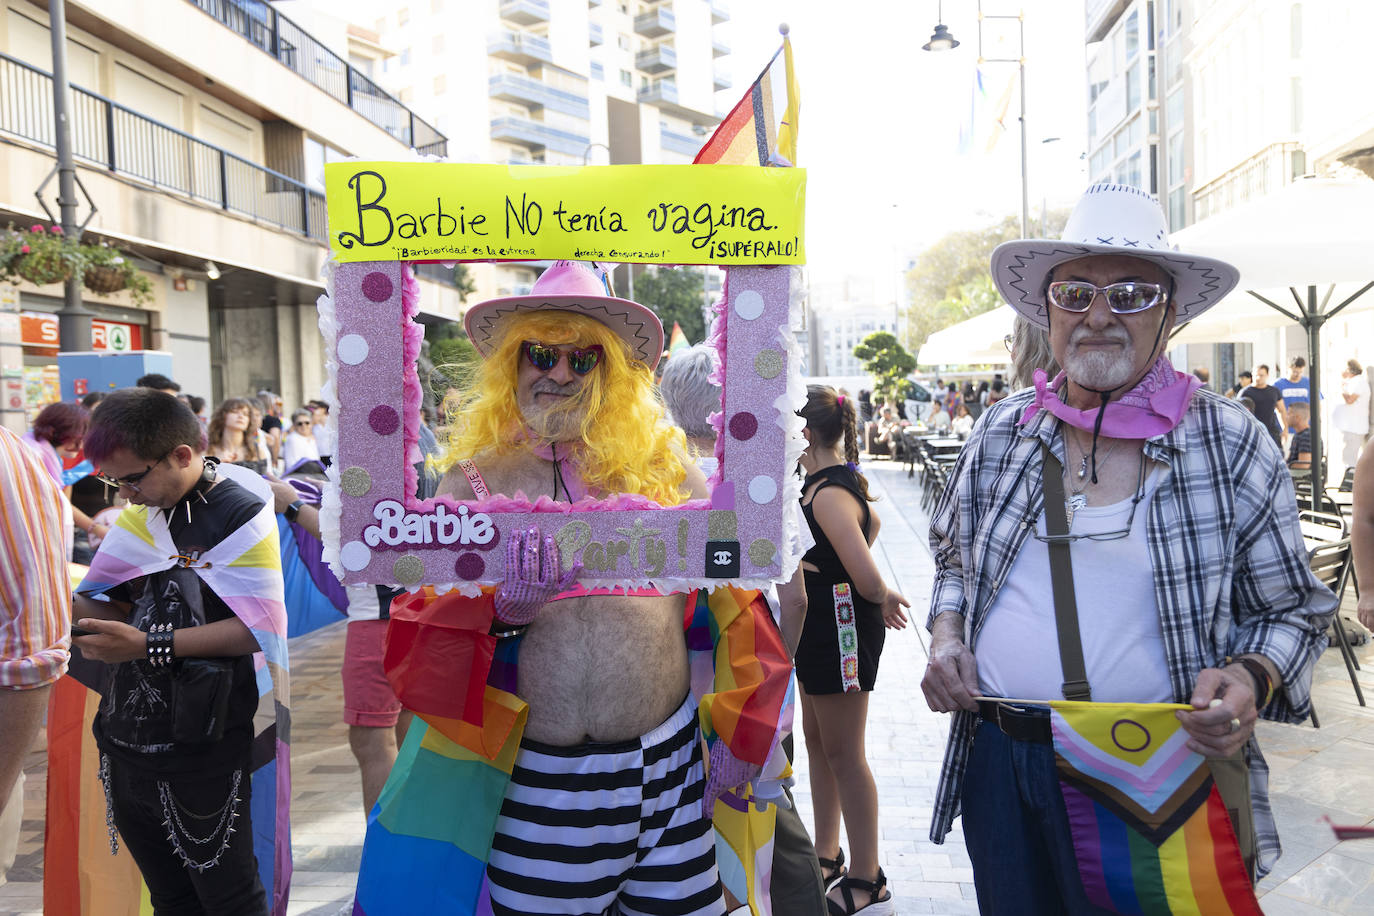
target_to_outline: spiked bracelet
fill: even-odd
[[[153,624],[147,635],[146,641],[148,661],[154,667],[164,667],[170,664],[175,657],[174,646],[174,635],[172,624]]]

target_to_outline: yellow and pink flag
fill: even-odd
[[[1189,707],[1172,704],[1126,704],[1059,701],[1049,704],[1056,761],[1079,870],[1088,897],[1095,905],[1120,914],[1261,914],[1231,822],[1205,758],[1185,747],[1188,736],[1174,714]]]

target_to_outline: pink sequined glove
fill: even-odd
[[[495,616],[504,623],[519,626],[529,625],[543,606],[561,592],[567,590],[580,575],[583,568],[581,562],[574,562],[572,568],[560,576],[561,566],[558,547],[552,534],[541,538],[539,529],[532,526],[525,531],[514,533],[508,540],[506,556],[506,577],[494,598]]]
[[[721,795],[733,790],[739,789],[760,775],[762,769],[759,765],[742,761],[735,756],[723,739],[717,739],[711,747],[709,768],[706,778],[703,799],[703,815],[708,819],[712,818],[716,801]]]

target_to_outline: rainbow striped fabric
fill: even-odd
[[[1174,712],[1191,707],[1174,704],[1126,704],[1059,701],[1051,703],[1051,724],[1058,771],[1079,870],[1088,898],[1099,907],[1121,914],[1261,914],[1231,823],[1205,758],[1186,748],[1187,737]]]
[[[484,639],[492,618],[490,597],[465,599],[453,592],[441,597],[426,589],[394,604],[387,660],[388,673],[400,695],[420,698],[417,715],[368,824],[354,912],[356,916],[424,913],[488,916],[491,912],[485,870],[497,819],[522,736],[528,706],[514,694],[517,640],[502,640],[488,662],[473,644]],[[716,806],[717,851],[723,883],[758,916],[767,916],[775,809],[760,803],[770,798],[769,782],[790,776],[780,742],[791,725],[793,702],[790,661],[759,593],[726,587],[687,594],[684,624],[703,737],[710,744],[723,739],[740,759],[759,764],[764,772],[753,793],[723,796]],[[416,619],[426,624],[403,659],[390,651],[393,638],[412,640],[411,630],[397,627]],[[486,678],[480,711],[464,696]],[[438,641],[453,663],[446,665],[421,644]],[[434,682],[444,692],[429,699],[421,678]],[[398,676],[399,665],[417,662],[416,666]],[[474,639],[459,639],[459,630],[469,631]]]
[[[793,166],[797,164],[797,136],[800,96],[794,73],[790,40],[785,38],[783,44],[746,93],[721,123],[694,158],[694,164],[750,165],[755,166]],[[776,116],[775,94],[782,90],[787,94],[781,119]]]
[[[248,627],[261,648],[254,658],[260,697],[254,737],[251,812],[260,875],[274,916],[286,914],[292,865],[290,849],[289,672],[279,538],[272,495],[261,476],[224,463],[218,471],[264,499],[264,505],[250,523],[238,529],[201,557],[197,573]],[[75,916],[105,916],[150,913],[146,895],[127,850],[110,860],[104,822],[104,798],[96,774],[98,754],[88,728],[100,698],[95,694],[104,665],[75,663],[54,694],[50,725],[48,819],[50,830],[45,846],[44,911]],[[178,558],[163,513],[132,505],[119,515],[114,527],[102,543],[78,592],[97,595],[124,581],[170,568]]]

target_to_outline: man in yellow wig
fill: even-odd
[[[778,740],[779,719],[753,713],[771,697],[780,712],[789,672],[786,652],[758,593],[719,588],[712,593],[662,594],[648,587],[586,588],[579,584],[580,563],[564,571],[552,536],[533,528],[506,535],[507,577],[493,594],[498,669],[519,668],[506,682],[526,717],[493,831],[478,912],[572,914],[597,913],[722,914],[725,907],[711,818],[718,798],[756,778]],[[495,495],[575,504],[584,499],[669,506],[708,495],[705,479],[689,458],[683,433],[667,421],[651,375],[664,347],[662,324],[648,308],[609,294],[603,277],[592,265],[558,261],[543,274],[529,295],[482,302],[467,312],[465,328],[483,358],[456,414],[440,496],[479,502]],[[728,680],[694,689],[690,644],[704,614],[712,658],[730,659]],[[742,677],[727,632],[747,628],[754,682]],[[721,870],[748,877],[750,899],[761,889],[748,855],[741,849]],[[364,876],[358,902],[366,913],[383,908],[367,903]],[[733,694],[713,712],[712,697]]]

